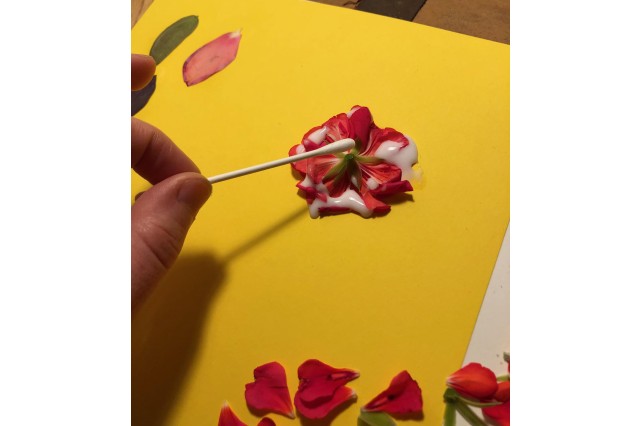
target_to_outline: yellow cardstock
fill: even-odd
[[[353,213],[311,220],[288,165],[214,185],[213,194],[195,221],[177,264],[132,322],[132,420],[135,425],[215,425],[224,400],[248,426],[256,425],[259,419],[246,408],[243,385],[253,380],[253,368],[274,360],[285,366],[292,397],[297,387],[297,366],[313,357],[333,366],[357,369],[362,376],[348,385],[357,392],[359,400],[322,423],[271,415],[278,425],[316,425],[355,426],[360,408],[387,387],[392,377],[407,369],[423,390],[424,418],[397,423],[441,425],[444,406],[442,399],[446,375],[460,368],[509,219],[509,46],[371,14],[299,0],[256,1],[212,0],[175,1],[156,0],[132,31],[132,52],[147,54],[156,37],[175,20],[188,15],[198,15],[199,27],[157,67],[157,91],[137,117],[159,127],[194,160],[207,177],[285,156],[309,129],[356,105],[368,106],[378,126],[391,127],[412,137],[417,144],[422,180],[414,183],[413,200],[394,205],[387,216],[367,220]],[[217,75],[189,88],[181,81],[184,60],[198,48],[222,34],[239,29],[243,32],[237,59]],[[133,195],[149,187],[145,181],[132,174]]]

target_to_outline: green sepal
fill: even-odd
[[[396,424],[392,418],[388,414],[381,412],[361,412],[358,418],[358,426],[395,426]]]

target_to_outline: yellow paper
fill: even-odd
[[[244,384],[251,381],[254,367],[275,360],[285,366],[292,397],[297,387],[296,369],[305,359],[316,358],[334,366],[358,369],[362,376],[349,384],[360,398],[332,420],[335,426],[355,426],[360,407],[386,388],[391,378],[405,368],[421,384],[425,417],[414,424],[441,425],[445,377],[460,367],[509,219],[509,46],[357,11],[297,0],[262,1],[200,0],[185,2],[156,0],[132,32],[132,52],[147,53],[158,34],[177,19],[190,14],[199,15],[199,28],[157,67],[157,91],[137,117],[162,128],[209,176],[285,156],[308,129],[357,104],[369,107],[378,126],[392,127],[412,137],[418,145],[422,182],[414,182],[413,201],[395,205],[386,217],[365,220],[354,213],[313,220],[309,217],[305,201],[299,197],[289,167],[282,167],[214,185],[212,198],[197,216],[177,265],[132,322],[132,415],[134,425],[216,425],[220,407],[225,400],[248,426],[259,422],[244,403]],[[182,63],[195,50],[221,34],[242,28],[242,39],[235,63],[207,80],[189,88],[182,81]],[[299,425],[301,420],[272,415],[278,425]],[[134,175],[131,188],[134,194],[149,186]]]

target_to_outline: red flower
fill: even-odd
[[[334,368],[315,359],[305,361],[298,369],[299,386],[294,399],[295,406],[302,415],[310,419],[316,419],[323,418],[340,405],[354,398],[357,394],[352,390],[344,385],[360,376],[359,373],[353,370],[344,368],[340,369]]]
[[[254,375],[255,381],[245,385],[245,398],[248,406],[255,411],[267,411],[282,414],[291,418],[295,418],[286,379],[286,374],[283,366],[276,362],[272,362],[258,367],[254,370]]]
[[[500,426],[510,426],[510,402],[508,401],[500,405],[489,407],[485,407],[481,409],[484,415]]]
[[[391,208],[380,199],[393,194],[411,191],[413,188],[407,179],[413,175],[412,166],[417,163],[417,148],[410,138],[391,128],[381,129],[374,124],[369,109],[365,107],[355,106],[349,112],[336,115],[320,126],[313,128],[305,134],[301,143],[291,148],[289,154],[292,155],[314,150],[331,143],[348,138],[354,139],[356,143],[355,148],[346,153],[323,155],[296,162],[291,165],[305,177],[297,185],[303,192],[308,202],[311,216],[315,218],[323,214],[353,211],[365,217],[388,212]]]
[[[455,390],[464,396],[468,396],[480,400],[487,400],[493,398],[498,386],[495,374],[489,369],[477,363],[471,363],[449,376],[446,381],[447,385]]]
[[[403,371],[393,378],[388,388],[373,399],[361,409],[364,411],[382,411],[390,414],[401,415],[414,413],[418,413],[422,411],[422,401],[421,390],[418,384],[410,375],[407,371]]]
[[[225,402],[222,407],[220,413],[219,417],[218,426],[248,426],[242,422],[235,414],[231,409],[227,402]]]

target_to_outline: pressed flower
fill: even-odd
[[[407,136],[391,128],[380,128],[376,126],[367,107],[354,106],[348,113],[341,113],[331,118],[321,126],[314,127],[305,134],[301,143],[292,147],[289,152],[289,156],[314,150],[340,140],[348,138],[355,139],[356,147],[348,152],[318,156],[293,163],[292,167],[304,177],[297,185],[304,195],[309,205],[310,215],[314,218],[324,214],[354,211],[365,217],[388,212],[391,207],[382,200],[387,196],[414,190],[408,180],[413,176],[412,166],[417,163],[417,149],[414,142]]]
[[[423,406],[421,390],[418,384],[407,371],[403,371],[393,378],[388,388],[374,398],[361,409],[364,411],[380,411],[395,415],[402,415],[421,412]]]
[[[504,403],[496,406],[482,408],[482,411],[485,416],[500,426],[510,426],[510,402],[508,401]]]
[[[263,417],[259,422],[257,426],[276,426],[276,423],[272,419],[268,417]]]
[[[287,386],[286,375],[284,367],[276,362],[271,362],[258,367],[254,371],[254,375],[255,381],[245,385],[245,396],[247,404],[251,409],[258,411],[267,411],[282,414],[291,418],[295,418],[290,394]]]
[[[241,37],[240,31],[235,31],[223,35],[204,45],[187,58],[183,66],[183,79],[187,86],[191,86],[205,80],[228,66],[236,57]]]
[[[227,402],[225,402],[222,407],[220,413],[219,417],[218,426],[248,426],[241,421],[231,409]]]
[[[321,419],[325,417],[338,407],[357,398],[356,392],[350,388],[345,386],[340,386],[333,394],[327,398],[320,398],[313,402],[303,402],[299,392],[296,393],[294,400],[295,405],[301,415],[309,419]]]
[[[480,400],[487,400],[493,397],[498,388],[497,380],[495,374],[489,369],[478,363],[470,363],[448,377],[446,382],[448,386],[452,388],[464,396],[471,397]]]
[[[494,396],[494,399],[498,401],[505,402],[510,400],[510,381],[503,381],[505,382],[500,382],[499,381],[497,390]]]

